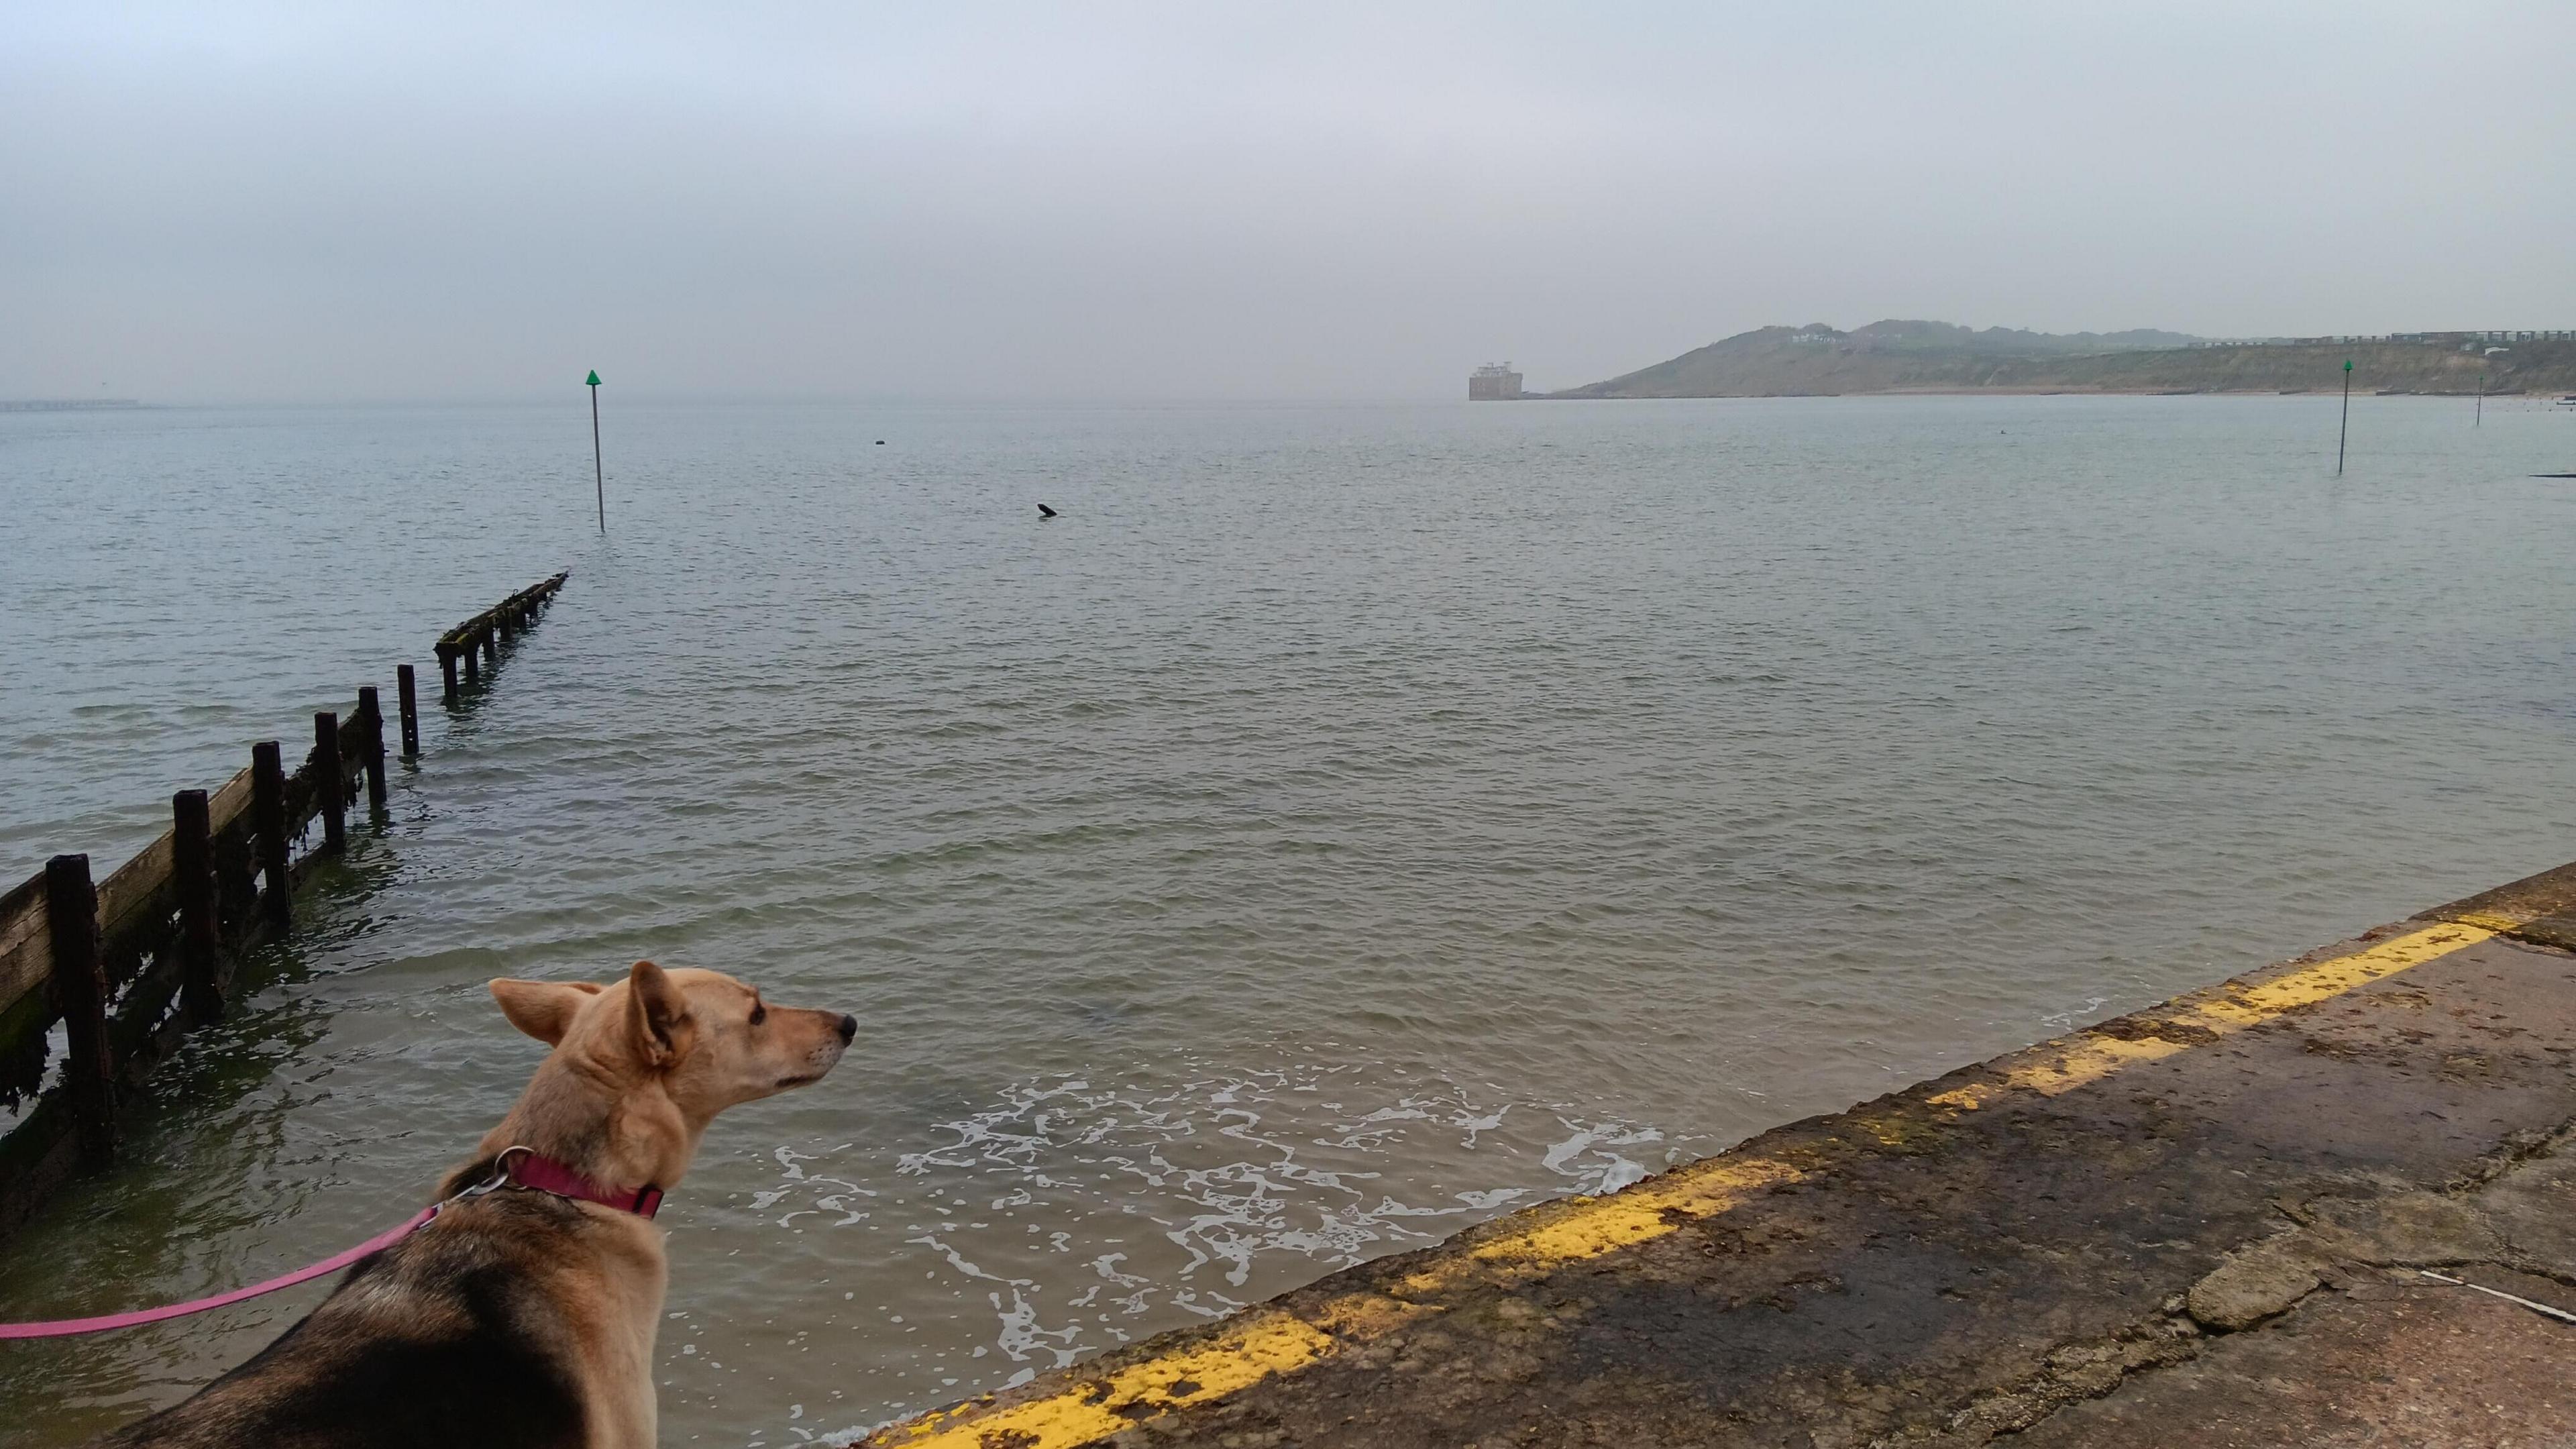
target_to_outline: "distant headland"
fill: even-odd
[[[2211,339],[2147,329],[2108,333],[2050,334],[2003,328],[1977,329],[1934,321],[1882,320],[1847,332],[1819,324],[1761,327],[1608,380],[1554,392],[1520,393],[1516,375],[1509,396],[1549,399],[1805,396],[1884,393],[2274,393],[2339,390],[2345,360],[2353,361],[2355,391],[2460,395],[2489,394],[2576,391],[2576,331],[2457,331],[2346,337]],[[1492,397],[1499,391],[1489,381],[1470,395]]]

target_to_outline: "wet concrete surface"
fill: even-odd
[[[1141,1344],[959,1413],[880,1431],[877,1444],[1049,1449],[1094,1442],[1228,1446],[1715,1445],[2576,1444],[2576,1326],[2414,1274],[2421,1265],[2576,1309],[2576,959],[2554,942],[2576,918],[2572,867],[1829,1117],[1798,1122],[1621,1194],[1516,1213],[1429,1250],[1349,1269],[1229,1323]]]
[[[2184,1444],[2206,1449],[2276,1449],[2280,1446],[2563,1446],[2576,1434],[2576,1376],[2569,1371],[2572,1328],[2511,1305],[2398,1275],[2345,1276],[2263,1330],[2210,1340],[2191,1361],[2140,1377],[2104,1398],[2071,1404],[2025,1433],[2003,1442],[2039,1449],[2157,1449]],[[2534,1297],[2576,1298],[2563,1284],[2506,1273],[2486,1273],[2480,1280]]]

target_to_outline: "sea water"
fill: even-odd
[[[627,403],[610,398],[607,533],[598,532],[584,408],[189,409],[0,416],[0,874],[13,882],[67,849],[111,867],[163,827],[172,789],[211,785],[409,660],[424,671],[426,754],[302,901],[299,933],[248,964],[248,999],[159,1073],[115,1171],[79,1185],[0,1251],[0,1319],[89,1314],[222,1290],[311,1261],[403,1218],[506,1109],[541,1055],[489,1002],[490,977],[609,980],[638,957],[736,972],[780,1002],[855,1013],[858,1040],[822,1084],[727,1114],[664,1209],[673,1271],[657,1376],[667,1443],[813,1442],[1004,1385],[1557,1194],[1609,1190],[1669,1164],[2576,856],[2576,584],[2565,567],[2576,494],[2576,420],[2532,404],[2362,398],[2339,479],[2334,398],[1920,398],[1248,408],[1055,408]],[[175,1399],[260,1347],[320,1297],[320,1286],[113,1337],[0,1350],[0,1415],[19,1443],[63,1444]],[[466,708],[440,710],[429,643],[446,626],[566,566],[562,598]]]

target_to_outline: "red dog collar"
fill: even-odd
[[[658,1186],[648,1184],[639,1188],[603,1187],[560,1162],[515,1145],[500,1154],[499,1169],[510,1185],[545,1192],[557,1196],[596,1203],[650,1219],[656,1216],[664,1194]]]

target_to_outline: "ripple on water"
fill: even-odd
[[[725,1210],[792,1233],[847,1240],[814,1248],[819,1260],[858,1269],[861,1282],[819,1328],[873,1322],[864,1353],[838,1352],[837,1388],[872,1387],[890,1413],[940,1402],[956,1382],[1007,1386],[1097,1350],[1233,1309],[1376,1255],[1426,1245],[1519,1202],[1613,1190],[1693,1154],[1694,1139],[1638,1123],[1596,1120],[1577,1106],[1346,1059],[1347,1044],[1321,1041],[1221,1063],[1197,1059],[1009,1081],[991,1101],[933,1126],[928,1144],[895,1154],[859,1140],[781,1144],[768,1148],[769,1185],[728,1193]],[[672,1371],[674,1391],[722,1396],[722,1360],[685,1353]],[[680,1296],[720,1314],[725,1295],[687,1289]]]

